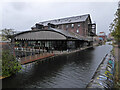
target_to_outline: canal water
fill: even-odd
[[[101,62],[105,55],[111,51],[112,50],[112,46],[107,44],[106,45],[98,46],[81,51],[67,55],[60,56],[53,58],[47,59],[47,61],[42,63],[40,62],[36,62],[29,64],[23,66],[24,69],[23,69],[15,75],[12,76],[3,80],[2,83],[3,88],[85,88],[87,84],[88,84],[95,72],[98,66]]]

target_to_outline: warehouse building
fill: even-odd
[[[15,48],[23,48],[27,49],[27,48],[31,49],[36,49],[40,51],[44,51],[44,50],[48,51],[55,50],[59,51],[77,49],[82,47],[89,46],[93,44],[93,36],[96,35],[96,23],[92,24],[91,19],[89,14],[85,15],[73,17],[66,18],[53,20],[38,23],[37,22],[33,28],[32,26],[32,30],[27,31],[19,33],[14,35],[14,37],[12,41],[15,45]]]
[[[32,30],[41,29],[47,29],[51,27],[58,29],[61,29],[67,31],[73,32],[79,34],[79,35],[87,37],[88,36],[92,36],[96,35],[96,24],[94,23],[92,23],[91,19],[89,14],[84,15],[76,16],[64,18],[52,20],[40,22],[35,24],[36,25],[32,27],[31,26]]]

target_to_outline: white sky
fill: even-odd
[[[115,12],[116,12],[118,5],[118,0],[81,0],[44,0],[43,1],[39,0],[29,0],[29,3],[28,0],[5,0],[0,3],[0,23],[0,29],[7,28],[11,28],[20,31],[26,30],[30,30],[31,26],[32,26],[36,23],[42,21],[54,19],[66,17],[70,16],[74,16],[86,14],[90,14],[93,22],[96,22],[97,26],[97,32],[103,31],[108,34],[109,32],[109,26],[112,21],[113,21]]]

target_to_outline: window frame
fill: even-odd
[[[79,27],[82,25],[80,24],[76,25]]]
[[[74,28],[75,25],[73,24],[71,24],[71,28]]]
[[[76,32],[79,33],[79,29],[76,29]]]

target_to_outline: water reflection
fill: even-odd
[[[3,80],[3,87],[5,88],[9,87],[18,88],[20,87],[25,88],[62,88],[85,88],[87,84],[90,80],[101,61],[107,52],[108,53],[112,48],[112,46],[108,45],[102,45],[104,46],[100,46],[93,48],[87,49],[79,52],[67,55],[59,56],[54,58],[48,59],[47,58],[47,62],[41,63],[42,62],[38,62],[30,64],[24,65],[25,69],[22,70],[22,71],[11,77]]]

